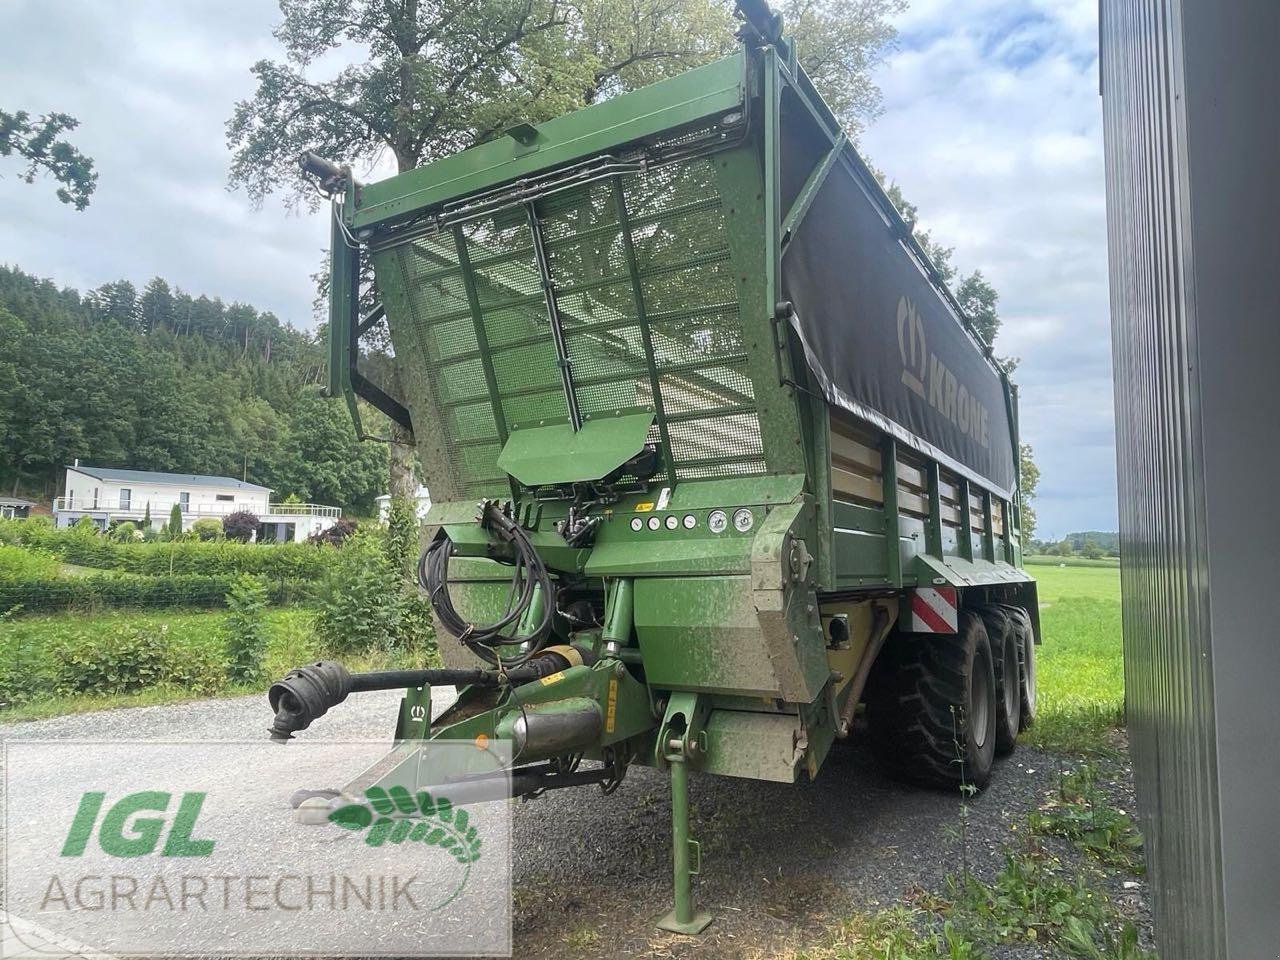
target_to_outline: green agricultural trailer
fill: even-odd
[[[358,184],[347,169],[307,154],[302,163],[333,197],[330,379],[333,393],[366,400],[413,432],[432,497],[418,577],[433,606],[444,668],[352,676],[332,661],[301,667],[272,688],[273,737],[286,740],[355,690],[406,688],[396,740],[512,740],[511,795],[593,783],[611,792],[635,763],[671,772],[675,905],[662,927],[695,934],[710,921],[692,905],[691,878],[701,864],[687,821],[689,771],[786,782],[816,778],[835,742],[863,732],[891,774],[928,786],[986,785],[996,754],[1009,752],[1035,709],[1034,645],[1038,632],[1035,582],[1020,568],[1016,391],[797,62],[779,19],[761,3],[745,4],[737,54],[540,125],[521,124],[494,140],[378,183]],[[361,336],[386,318],[402,393],[392,397],[359,369]],[[456,684],[458,701],[432,721],[430,687]],[[361,317],[362,279],[372,273],[376,307]]]

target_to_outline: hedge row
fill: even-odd
[[[200,575],[186,574],[160,577],[102,576],[72,577],[16,577],[0,579],[0,616],[120,607],[162,608],[179,607],[211,608],[226,606],[226,596],[237,577],[230,575]],[[279,605],[313,600],[315,587],[310,582],[294,579],[285,579],[266,582],[268,602]]]
[[[93,533],[75,529],[56,529],[47,524],[25,521],[5,531],[6,537],[14,537],[21,545],[45,551],[70,564],[153,576],[174,575],[224,576],[247,573],[274,579],[315,580],[321,578],[337,553],[332,546],[301,543],[265,544],[246,544],[225,541],[219,542],[180,541],[168,543],[117,542]]]

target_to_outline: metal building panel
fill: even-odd
[[[1128,722],[1149,861],[1160,955],[1165,960],[1273,957],[1280,940],[1280,844],[1274,826],[1280,807],[1280,759],[1275,730],[1275,684],[1280,675],[1280,633],[1267,609],[1280,519],[1270,487],[1280,468],[1275,366],[1280,359],[1280,196],[1274,175],[1280,144],[1276,42],[1280,35],[1280,5],[1273,0],[1241,0],[1225,6],[1170,0],[1102,0],[1101,70],[1106,148]]]

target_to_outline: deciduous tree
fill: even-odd
[[[1034,535],[1037,524],[1037,518],[1033,505],[1041,472],[1035,462],[1032,447],[1027,443],[1022,443],[1020,449],[1020,493],[1021,531],[1024,542],[1029,542]]]
[[[16,156],[27,164],[18,177],[31,184],[42,174],[52,176],[60,185],[56,190],[57,199],[82,211],[86,208],[95,189],[98,177],[93,162],[61,135],[78,127],[78,120],[64,113],[54,112],[35,118],[25,111],[7,112],[0,109],[0,157]]]
[[[731,5],[723,0],[279,0],[283,19],[273,34],[283,47],[284,58],[254,64],[255,94],[237,104],[226,129],[232,160],[229,181],[256,202],[280,190],[292,205],[320,203],[313,187],[298,173],[297,156],[306,149],[365,170],[388,156],[399,173],[486,140],[520,121],[536,123],[623,90],[652,82],[724,53],[732,46]],[[847,125],[855,130],[878,109],[879,97],[869,73],[895,39],[888,18],[903,7],[903,0],[789,0],[782,9],[799,41],[800,56]],[[412,436],[394,424],[391,429],[390,493],[413,498]],[[320,59],[340,48],[356,57],[325,76]]]

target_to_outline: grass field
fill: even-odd
[[[1035,566],[1029,570],[1037,578],[1043,643],[1037,649],[1039,711],[1034,727],[1027,734],[1030,743],[1074,751],[1106,750],[1111,740],[1108,731],[1122,723],[1124,698],[1119,569],[1112,567],[1069,566],[1065,567]]]

